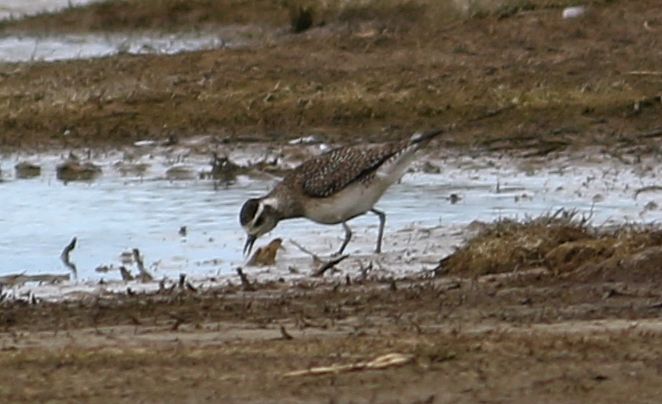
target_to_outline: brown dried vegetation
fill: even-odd
[[[586,220],[571,212],[559,211],[555,214],[524,221],[505,219],[489,225],[443,261],[443,268],[450,273],[474,276],[523,270],[542,267],[558,274],[572,272],[585,277],[584,272],[602,266],[609,262],[620,263],[622,271],[633,270],[633,265],[628,267],[625,263],[642,253],[651,255],[648,261],[655,264],[657,256],[652,251],[662,250],[662,231],[654,229],[625,226],[610,230],[600,230],[589,227]],[[650,276],[662,277],[662,267],[657,274],[651,272]]]
[[[4,24],[5,31],[28,30],[79,32],[100,29],[160,28],[182,31],[209,23],[213,29],[235,23],[249,46],[165,56],[119,56],[94,60],[0,66],[0,148],[115,145],[146,138],[214,134],[228,141],[283,141],[303,134],[322,133],[334,141],[383,140],[398,138],[413,130],[456,124],[455,128],[446,138],[447,145],[478,146],[494,150],[532,150],[542,155],[569,147],[604,145],[611,151],[636,148],[649,153],[659,151],[660,82],[654,73],[660,66],[651,50],[660,48],[659,35],[645,29],[644,24],[657,30],[662,11],[656,1],[594,1],[587,17],[570,21],[560,19],[560,8],[568,1],[519,1],[505,13],[495,11],[465,15],[449,11],[449,2],[391,0],[384,2],[359,2],[360,6],[338,6],[355,2],[327,2],[329,9],[315,8],[316,23],[302,34],[290,34],[288,5],[277,2],[147,1],[112,2]]]

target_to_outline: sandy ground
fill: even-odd
[[[402,280],[362,280],[358,274],[330,281],[312,279],[291,285],[275,283],[254,286],[255,292],[237,286],[197,292],[175,290],[150,296],[138,295],[56,304],[5,304],[0,319],[4,331],[0,336],[2,381],[0,395],[3,401],[157,401],[415,402],[655,402],[658,398],[662,355],[659,280],[640,282],[566,279],[562,281],[539,268],[514,274],[473,278],[430,277]],[[400,354],[401,363],[381,369],[329,370],[324,374],[287,376],[288,372],[368,362],[387,354]]]
[[[57,303],[5,300],[0,309],[0,402],[200,402],[571,402],[658,403],[662,369],[660,235],[652,230],[645,242],[630,244],[622,259],[613,251],[621,240],[616,236],[606,250],[596,243],[566,245],[559,262],[536,249],[522,261],[520,252],[530,247],[518,239],[498,246],[518,259],[502,274],[438,271],[396,279],[376,273],[364,278],[359,267],[321,278],[229,285],[205,289],[176,288],[151,294],[124,293]],[[214,135],[217,142],[283,141],[313,133],[341,142],[391,139],[420,128],[446,126],[456,128],[441,146],[474,147],[543,156],[568,148],[596,146],[616,156],[660,153],[660,77],[662,10],[657,0],[592,1],[586,18],[570,21],[559,18],[565,2],[531,1],[531,6],[435,22],[440,10],[415,7],[355,10],[351,13],[327,14],[302,35],[288,33],[288,12],[265,13],[275,6],[259,1],[233,11],[208,13],[202,0],[185,7],[173,0],[170,7],[130,9],[125,2],[2,24],[2,32],[125,30],[166,24],[171,30],[224,23],[267,26],[253,36],[256,46],[167,56],[129,56],[50,63],[5,64],[0,67],[0,150],[66,150],[70,147],[106,148],[146,139],[171,139],[193,135]],[[586,255],[601,259],[594,265],[585,266]]]

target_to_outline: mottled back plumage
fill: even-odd
[[[390,160],[394,159],[411,148],[419,148],[441,132],[441,129],[415,136],[409,140],[372,146],[348,146],[340,147],[308,160],[296,168],[284,178],[283,183],[290,187],[300,187],[305,195],[314,198],[326,198],[355,182],[368,181],[374,176],[378,169]]]
[[[299,176],[304,193],[308,196],[321,198],[330,196],[346,187],[351,183],[368,179],[384,162],[396,154],[403,148],[402,144],[394,143],[377,147],[367,147],[363,148],[351,147],[343,147],[336,149],[312,159],[301,165],[295,175]]]

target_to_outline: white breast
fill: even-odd
[[[352,184],[341,191],[327,198],[316,198],[308,200],[305,206],[305,216],[310,219],[316,222],[326,224],[337,224],[362,214],[366,212],[372,208],[384,193],[390,184],[385,184],[381,181],[376,181],[368,185],[358,182]]]
[[[412,147],[404,150],[399,154],[390,160],[385,162],[376,172],[374,178],[368,182],[357,181],[331,196],[326,198],[310,198],[304,204],[306,217],[316,222],[326,224],[337,224],[367,212],[372,208],[391,185],[400,179],[413,159],[416,149]]]

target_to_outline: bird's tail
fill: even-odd
[[[445,132],[445,130],[440,128],[421,133],[417,133],[413,134],[409,141],[409,145],[417,145],[418,147],[422,147],[428,144],[432,139]]]

